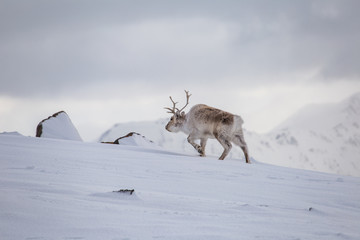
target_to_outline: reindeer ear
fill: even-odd
[[[183,117],[185,116],[185,112],[183,110],[181,113],[182,118]]]

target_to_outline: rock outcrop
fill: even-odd
[[[102,143],[115,144],[124,145],[139,146],[152,147],[157,145],[152,141],[148,139],[140,134],[135,132],[131,132],[126,135],[118,138],[113,142],[104,142]]]
[[[66,140],[82,141],[82,139],[79,134],[76,128],[73,124],[68,115],[64,111],[60,111],[45,119],[40,122],[37,126],[36,133],[36,137],[50,138]]]

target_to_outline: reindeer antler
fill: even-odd
[[[173,108],[172,109],[168,107],[163,108],[169,110],[168,113],[171,113],[176,114],[175,109],[178,109],[174,106],[176,106],[177,102],[174,102],[171,96],[169,97],[173,104]]]
[[[190,93],[189,95],[189,91],[184,90],[186,94],[187,101],[186,104],[182,109],[178,110],[180,112],[186,108],[186,107],[189,103],[189,99],[191,95]]]
[[[163,108],[169,110],[168,113],[176,114],[176,111],[175,110],[180,113],[181,111],[185,109],[185,108],[189,103],[189,99],[191,95],[191,94],[188,93],[190,92],[185,90],[186,96],[187,101],[185,106],[184,107],[180,109],[176,108],[176,104],[179,102],[174,102],[171,96],[170,97],[171,102],[172,100],[173,106],[172,108],[167,107]]]

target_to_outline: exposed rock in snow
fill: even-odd
[[[153,147],[157,145],[152,141],[148,139],[140,134],[135,132],[131,132],[126,135],[116,139],[115,141],[107,141],[102,143],[106,143],[123,145],[137,146],[150,147],[148,146]]]
[[[82,140],[77,130],[68,116],[65,111],[61,111],[54,114],[46,119],[42,120],[38,125],[36,131],[36,137],[51,138],[67,140],[83,141]]]

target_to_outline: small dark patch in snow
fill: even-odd
[[[91,194],[91,196],[103,198],[118,200],[139,200],[139,199],[135,193],[135,190],[133,189],[121,189],[119,190],[110,192],[102,193],[97,193]]]
[[[102,142],[100,143],[107,144],[115,144],[117,143],[111,142]]]
[[[120,193],[125,193],[131,195],[133,194],[135,190],[133,189],[129,190],[131,189],[121,189],[117,191],[113,191],[113,192]]]

